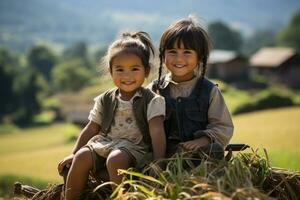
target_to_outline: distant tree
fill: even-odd
[[[294,15],[286,28],[284,29],[279,33],[278,38],[280,44],[295,48],[297,50],[300,52],[300,8]]]
[[[104,46],[106,47],[101,47],[96,51],[94,55],[96,62],[98,62],[102,59],[106,52],[108,47]]]
[[[4,49],[0,49],[0,102],[0,122],[1,122],[4,116],[13,112],[14,112],[15,108],[14,103],[15,103],[14,82],[18,65],[18,58],[8,51],[8,50]]]
[[[235,51],[239,51],[242,44],[242,39],[241,34],[237,31],[233,30],[224,23],[219,21],[218,22],[214,22],[210,24],[209,23],[208,32],[212,39],[214,48],[216,49],[231,50]]]
[[[39,95],[42,89],[42,88],[39,81],[39,76],[41,76],[41,74],[37,72],[37,70],[31,67],[27,67],[21,72],[20,72],[16,79],[15,83],[16,101],[16,105],[17,109],[15,113],[14,114],[14,119],[17,124],[20,124],[25,125],[32,122],[34,115],[38,114],[40,112],[41,108],[41,100],[39,99]]]
[[[98,72],[101,76],[104,72],[104,71],[101,65],[101,61],[103,57],[104,57],[107,50],[107,49],[106,45],[105,47],[102,47],[97,50],[94,55],[94,61],[95,59],[94,64],[95,62],[94,72]]]
[[[63,54],[63,58],[66,60],[80,59],[82,60],[84,64],[83,67],[90,68],[91,68],[91,65],[88,56],[88,51],[87,44],[84,42],[83,41],[75,43],[66,49],[64,50]]]
[[[57,59],[53,52],[51,50],[44,46],[33,46],[29,51],[27,57],[29,65],[33,67],[38,71],[42,73],[42,74],[48,82],[50,80],[50,76],[52,68],[53,68],[56,63]]]
[[[72,60],[64,62],[56,66],[52,72],[52,78],[54,86],[58,91],[77,91],[89,84],[92,77],[91,73],[88,69],[84,67],[84,62],[80,59],[74,59],[76,60]]]
[[[276,32],[272,30],[267,30],[267,29],[265,30],[260,30],[256,31],[253,35],[246,39],[243,45],[243,50],[242,48],[243,53],[249,56],[250,55],[254,53],[262,47],[267,46],[275,46],[276,44]]]

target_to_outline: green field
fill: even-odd
[[[69,124],[54,124],[50,126],[25,129],[19,129],[10,134],[0,134],[0,179],[6,175],[12,175],[18,177],[31,177],[34,179],[41,179],[53,183],[61,182],[62,180],[57,173],[56,166],[59,161],[72,150],[73,143],[67,143],[68,134],[65,133],[79,132],[79,129]],[[281,167],[300,171],[300,121],[300,107],[292,107],[288,108],[269,110],[234,116],[235,132],[231,143],[247,143],[253,148],[266,148],[268,152],[272,166]]]
[[[0,177],[4,175],[10,175],[30,177],[42,179],[52,182],[59,182],[61,180],[56,171],[57,162],[70,152],[71,152],[73,144],[67,143],[68,133],[76,131],[78,133],[79,129],[69,124],[55,124],[47,127],[24,129],[12,134],[0,135]]]
[[[270,110],[255,112],[236,116],[233,118],[235,126],[234,136],[231,142],[234,143],[244,143],[249,144],[253,149],[259,148],[261,151],[264,147],[267,150],[272,166],[287,168],[288,169],[300,171],[300,120],[300,107],[290,107],[288,108],[274,109]]]

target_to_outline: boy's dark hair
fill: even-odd
[[[112,63],[113,59],[118,55],[121,53],[132,53],[138,56],[141,60],[146,70],[150,70],[150,58],[151,54],[154,55],[154,48],[150,37],[148,33],[141,31],[137,32],[123,32],[120,37],[116,40],[109,46],[106,54],[102,61],[105,65],[109,65],[108,66],[111,71]]]
[[[209,55],[210,50],[212,45],[209,37],[206,31],[199,24],[194,17],[189,16],[189,17],[180,20],[175,22],[168,27],[164,32],[161,37],[159,48],[159,52],[160,64],[159,71],[158,84],[159,86],[162,73],[162,68],[164,57],[165,50],[174,48],[174,46],[181,48],[181,44],[183,44],[184,48],[191,49],[196,51],[199,63],[199,68],[202,61],[201,77],[204,78],[206,71],[206,66]]]

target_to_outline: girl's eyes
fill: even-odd
[[[121,68],[119,68],[114,70],[117,72],[124,72],[125,70]],[[130,70],[132,71],[138,71],[141,69],[139,67],[135,67]]]
[[[140,69],[136,67],[137,68],[133,68],[132,71],[139,71]]]

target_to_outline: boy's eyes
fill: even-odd
[[[167,53],[171,54],[175,54],[180,52],[176,50],[175,50],[167,50]],[[183,50],[183,53],[186,54],[192,54],[193,52],[193,50]]]
[[[194,53],[190,50],[185,50],[184,53],[187,54],[191,54]]]
[[[169,53],[174,54],[178,52],[175,50],[168,50],[167,53]]]

